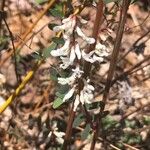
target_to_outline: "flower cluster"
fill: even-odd
[[[61,60],[60,68],[65,69],[69,67],[77,66],[76,67],[76,68],[72,70],[72,75],[68,77],[64,78],[58,78],[58,83],[64,85],[68,85],[71,87],[69,91],[66,94],[63,99],[63,103],[64,102],[68,100],[72,97],[74,96],[75,100],[74,103],[74,111],[76,110],[79,104],[91,103],[93,99],[94,95],[93,96],[94,88],[89,82],[91,81],[89,79],[87,80],[83,78],[83,73],[84,73],[81,69],[81,64],[82,60],[92,63],[96,62],[96,61],[100,62],[104,62],[104,57],[107,57],[109,53],[105,45],[103,45],[99,43],[96,44],[95,50],[91,51],[90,53],[86,53],[85,50],[80,50],[82,49],[80,45],[76,39],[81,38],[87,45],[93,44],[95,43],[95,39],[87,36],[84,34],[78,25],[78,21],[82,24],[88,23],[80,17],[79,17],[75,15],[71,15],[67,18],[62,20],[62,25],[56,26],[53,29],[55,32],[62,31],[63,37],[65,42],[63,46],[54,50],[51,51],[51,55],[55,57],[59,57]],[[83,86],[79,92],[79,84],[80,83],[76,82],[80,80],[82,82]]]

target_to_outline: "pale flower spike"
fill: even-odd
[[[109,50],[105,47],[107,46],[100,44],[102,43],[97,43],[95,49],[96,50],[94,50],[89,53],[88,54],[84,52],[84,49],[82,52],[82,56],[84,60],[88,62],[93,63],[97,61],[101,63],[102,62],[104,61],[104,57],[110,56],[109,55]]]
[[[81,50],[81,48],[76,38],[80,38],[88,44],[93,44],[96,42],[94,38],[89,37],[85,34],[83,32],[78,25],[79,20],[81,24],[85,24],[88,22],[79,16],[74,15],[70,15],[69,17],[62,20],[62,25],[56,26],[52,29],[57,32],[62,30],[63,39],[65,40],[65,44],[60,48],[51,51],[51,55],[55,57],[59,57],[61,60],[60,68],[65,69],[66,69],[70,66],[76,66],[76,68],[72,69],[72,73],[71,76],[63,78],[62,77],[58,78],[58,83],[64,85],[68,85],[70,86],[70,90],[66,93],[63,99],[63,103],[64,102],[68,100],[72,97],[74,97],[75,98],[73,111],[76,111],[79,104],[85,105],[84,104],[86,103],[91,104],[94,98],[94,94],[93,94],[95,89],[89,82],[89,80],[84,79],[83,76],[84,72],[79,68],[81,68],[80,63],[82,64],[83,60],[84,60],[91,63],[97,62],[95,61],[100,62],[100,63],[104,61],[104,57],[106,57],[110,54],[106,46],[101,44],[102,43],[97,43],[94,50],[88,53],[87,53],[83,50]],[[79,78],[83,85],[83,89],[79,91],[77,89],[79,85],[78,86]],[[59,139],[59,135],[55,132],[54,132],[57,136]],[[61,138],[61,133],[60,136]]]

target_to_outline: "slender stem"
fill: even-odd
[[[111,64],[109,68],[107,79],[104,91],[103,98],[104,105],[103,108],[101,108],[99,115],[99,117],[97,119],[97,128],[95,133],[94,131],[94,135],[91,147],[91,150],[94,150],[95,144],[97,142],[95,142],[98,137],[101,123],[102,115],[103,112],[105,108],[105,104],[108,97],[109,91],[111,86],[111,82],[114,74],[117,62],[117,58],[119,54],[119,51],[120,47],[123,34],[124,30],[125,23],[127,15],[127,11],[131,0],[123,0],[122,9],[120,16],[119,25],[117,32],[116,40],[112,54],[111,60],[110,63]],[[103,133],[102,136],[104,136]]]
[[[6,19],[4,17],[3,19],[8,30],[10,35],[12,45],[13,49],[14,57],[15,67],[15,71],[18,83],[19,82],[21,82],[21,79],[19,75],[18,76],[17,66],[16,53],[16,48],[15,48],[13,35],[10,29],[8,24],[7,23]]]
[[[70,139],[72,132],[72,127],[75,115],[75,111],[73,111],[73,107],[75,106],[72,106],[71,111],[67,125],[67,127],[64,141],[62,148],[62,150],[67,150],[68,148],[69,142],[70,144]]]
[[[150,60],[150,55],[148,56],[143,60],[138,63],[123,73],[119,76],[114,79],[111,84],[111,87],[115,82],[116,84],[116,81],[128,75],[133,73],[135,71],[133,70],[140,66],[145,62],[149,60]]]
[[[88,50],[87,48],[87,53],[88,53],[93,50],[95,49],[96,44],[97,40],[100,27],[102,21],[103,13],[103,9],[104,5],[103,0],[101,0],[98,2],[96,16],[95,20],[93,33],[92,37],[95,39],[95,43],[91,45],[90,46]],[[91,64],[87,62],[85,62],[84,67],[84,76],[87,77],[89,76],[91,68]],[[97,137],[98,137],[98,132],[96,131],[94,131],[94,133],[91,145],[90,150],[94,150]]]
[[[102,21],[103,13],[103,7],[104,3],[103,5],[103,0],[100,0],[97,5],[97,11],[94,25],[93,29],[93,33],[92,36],[95,40],[95,43],[90,45],[89,50],[88,48],[86,52],[88,53],[95,49],[96,44],[99,32],[100,26]],[[91,68],[91,63],[87,62],[85,62],[84,67],[84,75],[85,77],[89,76]]]
[[[116,38],[115,42],[116,41],[114,46],[111,59],[110,64],[111,64],[109,68],[107,79],[106,83],[103,97],[103,100],[105,103],[108,97],[108,94],[110,89],[112,80],[115,70],[117,63],[117,59],[119,54],[119,50],[120,48],[122,38],[124,30],[124,28],[126,20],[128,7],[129,7],[130,3],[131,0],[123,0],[122,9],[120,16],[119,25]]]

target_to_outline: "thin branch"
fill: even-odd
[[[21,79],[19,75],[18,76],[17,66],[16,53],[16,49],[14,43],[14,38],[12,33],[9,27],[9,25],[8,25],[6,20],[5,19],[4,17],[3,19],[5,24],[7,28],[10,35],[12,45],[13,49],[14,58],[15,66],[15,71],[17,79],[17,80],[20,84],[21,80]]]
[[[115,42],[116,41],[113,49],[112,56],[110,62],[111,65],[110,65],[109,69],[106,83],[104,92],[103,96],[103,100],[105,103],[108,98],[109,91],[111,86],[111,84],[115,70],[117,64],[117,60],[119,53],[119,51],[120,47],[123,34],[124,30],[124,28],[126,20],[128,7],[129,7],[130,3],[131,0],[123,0],[122,9],[120,16],[119,25],[116,37],[116,38]],[[103,109],[104,111],[104,108]]]
[[[130,49],[118,60],[119,63],[122,59],[123,61],[125,57],[133,50],[134,50],[138,42],[141,40],[150,33],[150,30],[148,30],[148,31],[135,41]]]
[[[94,131],[94,136],[92,142],[91,150],[94,150],[96,141],[98,138],[99,133],[100,129],[100,125],[102,129],[102,125],[101,121],[103,112],[105,108],[105,104],[107,99],[108,99],[109,91],[111,87],[111,84],[114,74],[117,63],[117,60],[119,53],[121,42],[124,30],[124,28],[126,20],[128,7],[129,7],[130,3],[131,0],[123,0],[122,6],[122,10],[120,14],[119,26],[117,32],[114,48],[112,54],[112,55],[110,63],[111,64],[109,68],[107,79],[105,86],[103,97],[104,106],[102,107],[101,108],[99,115],[99,117],[97,117],[97,127],[95,133]],[[105,140],[105,134],[102,134],[102,135]]]

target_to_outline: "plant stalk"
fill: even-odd
[[[111,84],[114,74],[117,62],[117,60],[119,53],[121,42],[124,30],[124,28],[127,16],[127,11],[130,4],[131,0],[123,0],[121,13],[120,14],[119,26],[117,32],[117,34],[114,47],[113,50],[110,63],[111,64],[109,68],[107,79],[104,91],[103,98],[104,105],[101,109],[99,115],[99,117],[97,119],[97,128],[95,133],[94,131],[93,142],[92,140],[91,150],[94,150],[95,146],[95,142],[98,137],[100,128],[101,121],[103,112],[105,108],[106,100],[108,99],[109,91],[111,87]],[[106,135],[102,135],[103,137]]]
[[[87,48],[86,53],[88,53],[95,49],[96,44],[99,32],[100,26],[102,22],[103,12],[103,7],[104,5],[103,0],[99,0],[98,4],[97,5],[97,9],[96,16],[94,24],[92,37],[95,39],[95,43],[90,45],[88,49]],[[85,62],[84,65],[84,76],[85,78],[89,76],[91,68],[91,63],[87,62]]]
[[[72,133],[72,127],[75,115],[75,111],[73,111],[74,106],[72,106],[71,111],[67,125],[67,127],[65,136],[64,141],[62,148],[62,150],[67,150],[70,142],[70,138]]]

